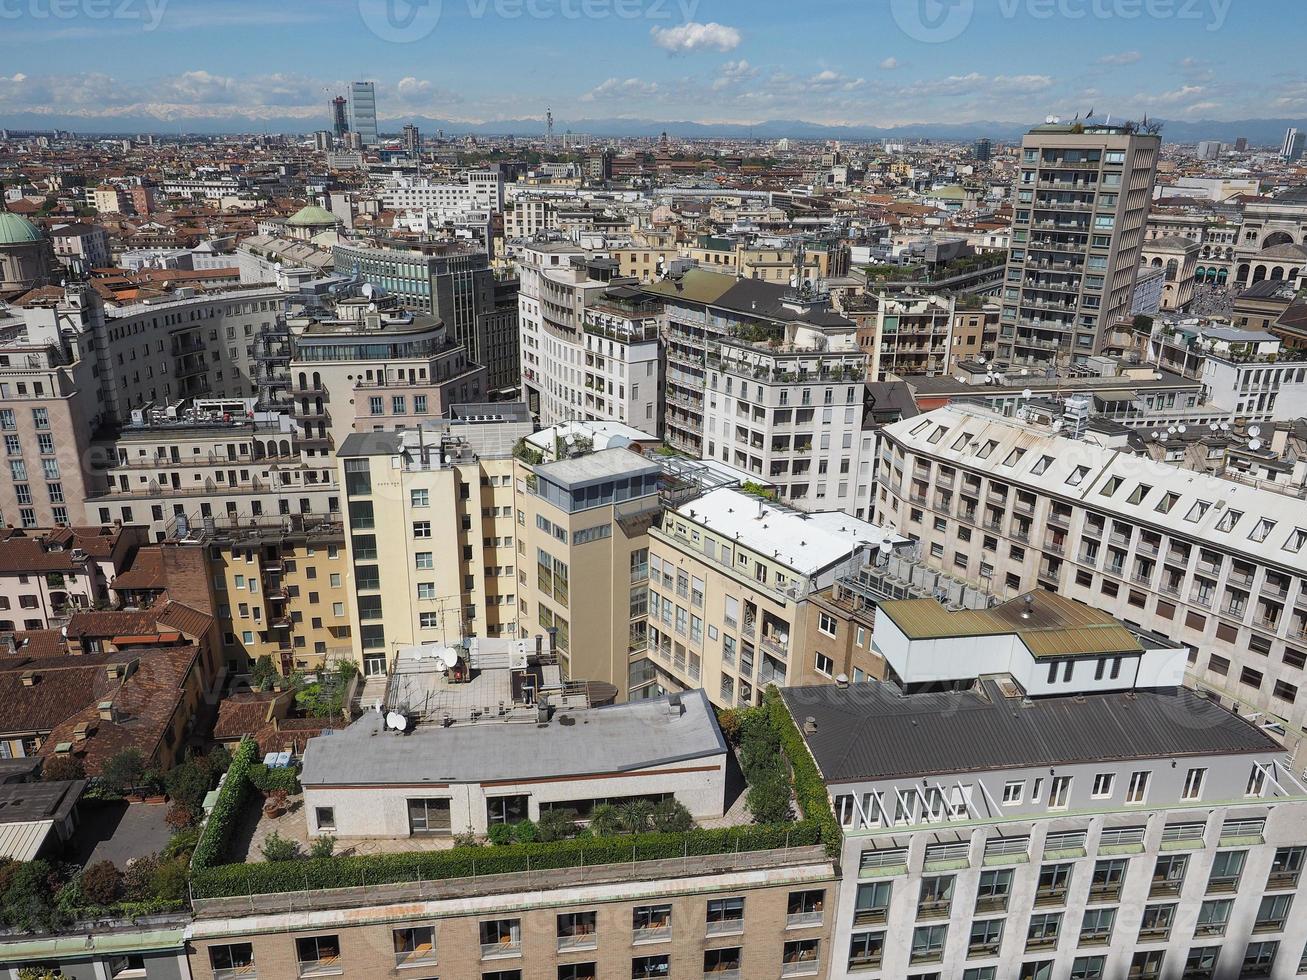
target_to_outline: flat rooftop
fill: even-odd
[[[889,617],[909,639],[917,640],[993,636],[1016,634],[1036,657],[1142,653],[1144,648],[1126,626],[1105,612],[1045,590],[1037,590],[987,609],[951,611],[933,598],[890,600],[879,604],[879,611]]]
[[[1025,700],[1006,697],[995,682],[985,681],[971,690],[907,695],[892,683],[866,682],[843,688],[835,686],[787,688],[780,693],[801,731],[810,717],[817,729],[803,736],[827,782],[839,783],[1021,768],[1162,758],[1284,752],[1283,747],[1255,725],[1186,688],[1159,689]]]
[[[518,720],[490,720],[448,727],[420,724],[408,735],[385,731],[383,716],[371,711],[343,731],[309,740],[305,751],[301,781],[306,787],[325,786],[360,787],[402,784],[447,784],[498,781],[520,782],[622,773],[725,754],[726,747],[712,708],[702,690],[680,694],[680,709],[671,704],[671,697],[596,708],[558,711],[546,725]]]
[[[638,475],[661,473],[660,467],[632,450],[625,448],[612,448],[584,454],[555,462],[540,465],[535,468],[536,473],[550,482],[571,490],[594,483]]]
[[[735,489],[721,487],[679,507],[676,514],[703,525],[718,534],[764,556],[769,556],[802,574],[814,574],[847,557],[860,545],[873,547],[888,539],[893,544],[906,543],[908,539],[895,532],[837,511],[804,512],[781,506]]]

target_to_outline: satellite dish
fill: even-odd
[[[1185,434],[1187,431],[1187,426],[1181,424],[1178,428],[1178,432],[1181,434]]]
[[[1219,424],[1215,422],[1211,422],[1209,425],[1209,431],[1216,432],[1220,430]]]
[[[1030,400],[1033,396],[1033,391],[1027,387],[1022,394],[1022,398],[1026,400]]]
[[[1152,434],[1152,438],[1156,441],[1161,439],[1161,435],[1162,435],[1160,431],[1154,431]]]
[[[1261,436],[1261,429],[1259,425],[1254,425],[1248,428],[1248,433],[1250,436],[1255,438]]]
[[[1169,434],[1173,435],[1177,433],[1178,429],[1174,426],[1170,426],[1167,430]]]
[[[458,653],[453,647],[445,647],[440,653],[441,658],[446,667],[452,668],[458,664]]]
[[[364,283],[361,288],[361,293],[364,298],[368,299],[372,299],[375,291],[372,283]]]
[[[1231,427],[1230,423],[1226,422],[1221,424],[1221,429],[1224,433],[1230,431]]]
[[[1262,447],[1262,440],[1254,438],[1249,444],[1249,449],[1255,452],[1260,450]]]

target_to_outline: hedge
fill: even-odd
[[[800,806],[804,820],[816,826],[830,856],[838,857],[842,841],[842,830],[834,815],[828,791],[814,760],[788,709],[775,686],[769,686],[764,697],[772,724],[779,730],[783,751],[790,761],[795,796]]]
[[[232,756],[230,765],[219,789],[216,803],[206,819],[192,857],[191,866],[193,873],[218,866],[224,859],[234,830],[241,817],[242,808],[251,788],[250,771],[258,751],[257,743],[248,737],[239,744]]]
[[[251,784],[265,794],[279,789],[284,791],[289,795],[298,795],[302,790],[297,769],[290,767],[269,768],[261,762],[250,766],[248,777]]]
[[[367,886],[591,866],[761,850],[814,845],[822,842],[821,826],[812,820],[772,827],[741,827],[662,834],[652,833],[622,837],[582,837],[556,842],[489,847],[459,847],[444,851],[386,854],[196,868],[192,878],[192,896],[197,899]]]

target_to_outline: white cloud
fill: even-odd
[[[426,80],[420,80],[412,76],[405,76],[396,85],[396,93],[403,97],[409,97],[429,94],[433,86],[431,82]]]
[[[635,77],[624,79],[610,77],[588,92],[581,96],[581,101],[586,102],[614,99],[648,98],[658,94],[660,90],[657,83],[645,81]]]
[[[992,89],[997,92],[1023,92],[1027,93],[1043,91],[1053,86],[1054,81],[1050,76],[1044,75],[1029,74],[1025,75],[1009,76],[1000,75],[993,78],[991,82]]]
[[[1106,55],[1099,59],[1098,63],[1103,65],[1124,66],[1136,64],[1142,60],[1142,54],[1138,51],[1127,51],[1118,53]]]
[[[896,57],[891,56],[886,58],[879,63],[879,69],[890,71],[901,67],[901,64]]]
[[[742,42],[742,35],[738,29],[714,22],[703,23],[691,21],[671,28],[655,27],[651,29],[651,37],[656,45],[674,54],[682,54],[703,50],[733,51]]]
[[[1156,95],[1147,100],[1158,104],[1169,105],[1187,101],[1201,95],[1205,90],[1202,86],[1186,85],[1178,89]]]

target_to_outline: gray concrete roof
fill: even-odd
[[[301,782],[306,786],[382,786],[396,784],[439,784],[508,781],[528,782],[548,778],[622,773],[725,754],[726,747],[711,706],[701,690],[681,694],[682,712],[671,707],[668,698],[559,713],[544,727],[532,722],[489,720],[444,728],[420,725],[406,736],[383,730],[381,715],[370,711],[344,731],[311,739],[306,748]]]
[[[537,474],[555,484],[569,489],[604,480],[661,471],[657,464],[626,448],[619,447],[592,452],[536,467]]]
[[[845,688],[830,686],[783,689],[782,696],[801,731],[807,718],[815,719],[816,732],[803,735],[826,780],[833,782],[884,779],[1067,764],[1252,753],[1277,754],[1285,750],[1255,725],[1188,689],[1163,689],[1022,700],[1005,698],[996,685],[986,681],[983,690],[905,695],[894,685],[868,681]]]

